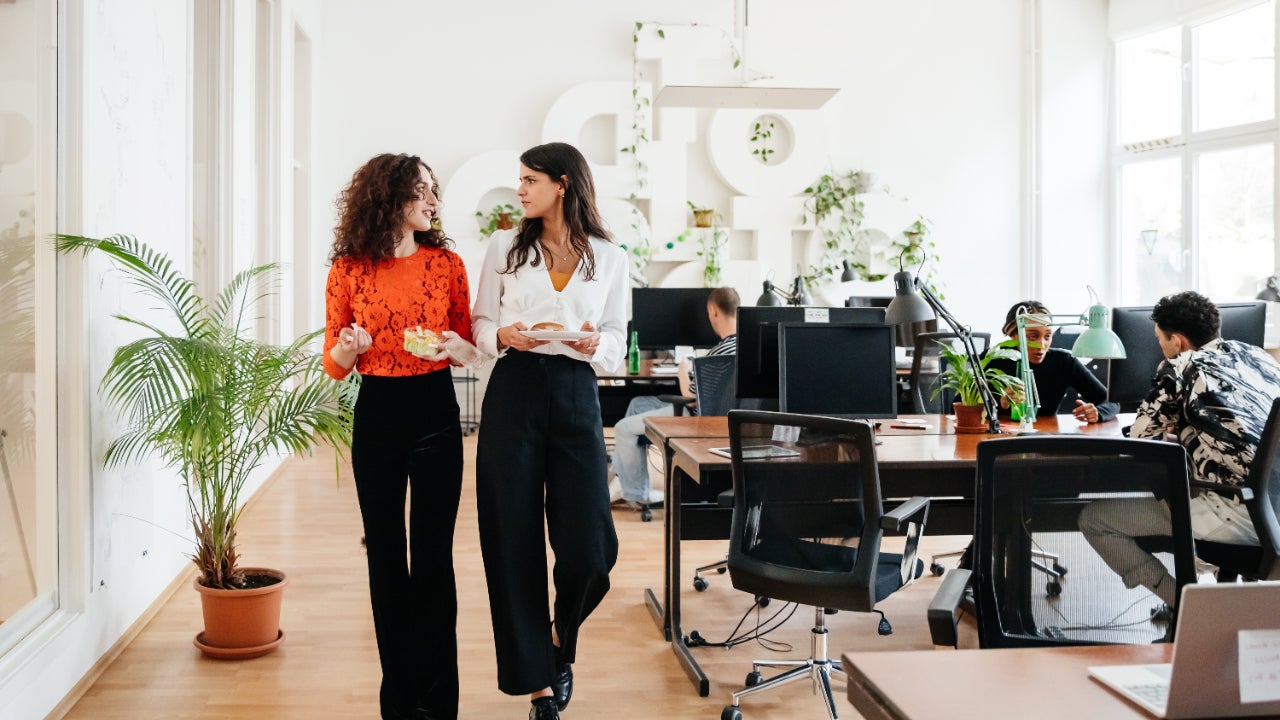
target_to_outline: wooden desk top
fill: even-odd
[[[952,417],[939,415],[904,416],[900,418],[923,418],[927,423],[925,431],[894,428],[895,421],[885,419],[876,435],[881,443],[875,448],[879,466],[892,469],[970,467],[975,465],[977,443],[999,437],[985,433],[956,434],[951,430]],[[711,452],[710,448],[727,446],[727,418],[673,417],[660,416],[646,418],[647,435],[656,442],[668,442],[680,466],[695,465],[707,470],[728,469],[729,459]],[[1125,415],[1113,421],[1094,424],[1079,423],[1070,414],[1037,420],[1036,427],[1040,432],[1055,434],[1084,434],[1105,437],[1120,437],[1122,427],[1132,421],[1132,415]]]
[[[678,375],[674,370],[674,366],[666,365],[672,371],[657,373],[653,372],[655,361],[651,359],[641,359],[640,364],[640,372],[635,375],[627,374],[625,370],[621,372],[603,373],[597,369],[596,373],[599,380],[633,380],[637,379],[656,380],[665,380],[678,383]]]
[[[843,666],[848,676],[848,699],[867,720],[912,720],[944,718],[958,720],[1021,717],[1043,719],[1150,719],[1149,715],[1087,676],[1089,665],[1170,663],[1172,644],[1160,644],[1008,649],[865,652],[850,652],[843,655]]]

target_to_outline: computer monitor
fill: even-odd
[[[891,418],[897,416],[897,390],[894,335],[892,326],[839,323],[785,323],[778,324],[780,349],[779,402],[781,411],[847,418]]]
[[[698,348],[710,348],[717,344],[720,339],[710,324],[706,307],[711,288],[633,288],[630,329],[636,332],[640,349],[648,350],[672,349],[677,346],[692,346]]]
[[[1113,308],[1112,329],[1119,337],[1126,351],[1126,359],[1110,361],[1108,388],[1108,396],[1111,401],[1120,403],[1123,410],[1131,410],[1144,400],[1150,392],[1156,369],[1164,357],[1154,333],[1155,323],[1151,318],[1152,306]],[[1265,328],[1265,303],[1261,302],[1218,303],[1222,326],[1221,337],[1262,347]]]
[[[778,399],[779,361],[778,324],[783,322],[826,323],[847,323],[865,325],[884,325],[885,313],[883,308],[770,307],[769,307],[744,305],[738,308],[737,319],[738,341],[737,394],[739,398]]]

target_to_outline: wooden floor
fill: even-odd
[[[190,643],[202,625],[197,595],[186,586],[178,590],[140,634],[65,716],[74,720],[144,720],[152,718],[220,718],[325,719],[378,718],[377,694],[380,677],[370,611],[359,515],[349,471],[335,483],[333,455],[323,453],[312,459],[289,461],[253,501],[243,517],[239,538],[243,563],[280,568],[290,575],[281,621],[287,639],[277,652],[255,660],[227,662],[205,659]],[[662,512],[644,524],[636,513],[620,508],[613,513],[622,547],[609,595],[585,625],[575,668],[575,697],[564,718],[717,718],[731,691],[741,685],[753,658],[806,657],[813,611],[802,607],[771,639],[795,646],[791,653],[775,653],[751,642],[730,649],[700,648],[694,651],[712,679],[711,697],[698,698],[643,605],[644,588],[662,586]],[[474,435],[465,440],[466,470],[455,548],[459,588],[459,630],[462,718],[525,718],[528,699],[506,696],[497,690],[488,602],[479,549],[474,492]],[[842,612],[829,618],[832,656],[847,650],[931,650],[924,611],[940,580],[928,576],[880,604],[896,630],[890,637],[876,635],[876,616]],[[752,602],[749,597],[731,589],[727,576],[714,575],[705,594],[685,586],[685,627],[713,640],[725,639]],[[827,717],[807,682],[743,700],[745,717],[778,720]],[[685,543],[685,577],[691,579],[694,566],[724,557],[724,542]],[[961,538],[926,538],[927,546],[943,550],[962,546]],[[840,687],[841,717],[857,718]]]

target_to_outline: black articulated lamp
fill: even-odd
[[[807,306],[813,304],[813,299],[808,290],[803,274],[798,274],[792,284],[792,290],[788,292],[781,289],[768,278],[764,280],[762,293],[755,303],[757,306],[778,307],[784,304],[796,306]]]
[[[900,270],[894,276],[895,296],[886,309],[886,323],[910,328],[913,323],[927,321],[939,317],[950,327],[960,340],[983,401],[987,416],[989,433],[1002,434],[998,418],[998,403],[986,380],[972,337],[972,330],[958,321],[925,284],[921,282],[918,275],[903,269],[901,254],[899,258]],[[923,259],[919,267],[924,265]]]
[[[1271,275],[1266,279],[1264,288],[1256,295],[1256,299],[1271,302],[1280,302],[1280,279],[1275,275]]]

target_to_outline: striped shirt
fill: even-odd
[[[1247,479],[1273,400],[1280,395],[1280,364],[1262,349],[1242,343],[1218,338],[1197,349],[1187,351],[1161,363],[1154,378],[1152,391],[1139,408],[1130,432],[1130,437],[1162,439],[1166,432],[1175,434],[1189,453],[1194,480],[1234,486],[1242,485]]]

